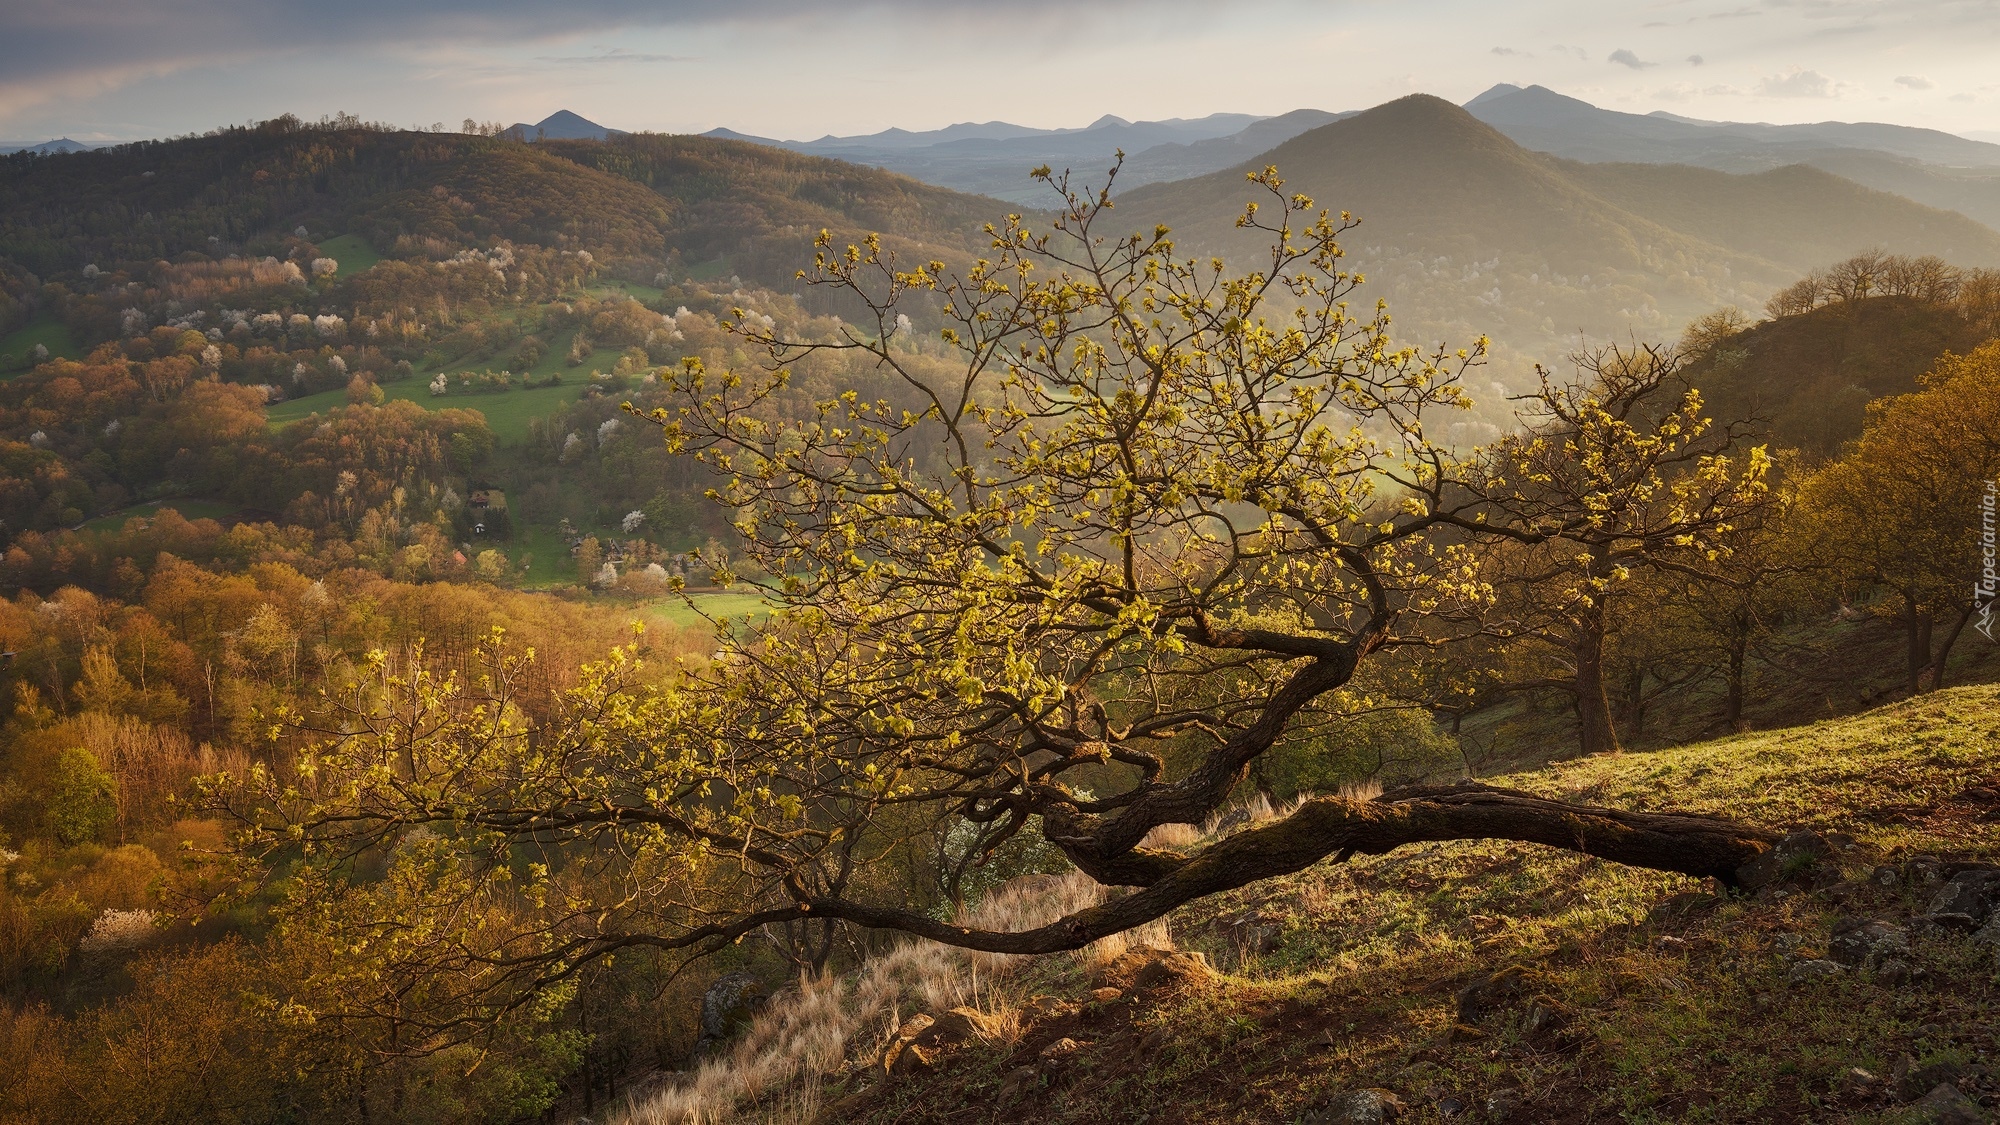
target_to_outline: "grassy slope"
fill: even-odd
[[[501,442],[517,442],[526,438],[530,419],[548,414],[583,395],[587,371],[565,377],[568,381],[558,386],[514,390],[502,393],[431,395],[428,374],[381,385],[388,399],[413,401],[429,409],[471,409],[480,411]],[[274,427],[347,405],[344,388],[281,402],[270,408],[268,417]]]
[[[83,354],[82,349],[73,341],[65,327],[57,320],[45,316],[0,339],[0,356],[11,357],[12,363],[0,359],[0,377],[8,377],[29,370],[35,363],[30,354],[37,343],[46,346],[52,358],[80,359]]]
[[[1917,941],[1915,981],[1892,989],[1858,974],[1788,988],[1784,978],[1796,957],[1817,956],[1838,913],[1905,915],[1922,909],[1923,891],[1868,886],[1839,903],[1826,891],[1721,903],[1689,919],[1647,923],[1648,908],[1672,894],[1700,889],[1694,881],[1522,845],[1436,844],[1309,870],[1186,908],[1171,919],[1177,944],[1206,951],[1224,974],[1149,1000],[1084,1005],[1030,1027],[1012,1051],[967,1049],[944,1057],[938,1073],[841,1107],[847,1121],[1298,1122],[1336,1090],[1383,1086],[1412,1106],[1404,1121],[1438,1121],[1443,1098],[1459,1098],[1475,1121],[1487,1096],[1513,1089],[1525,1099],[1514,1121],[1894,1121],[1885,1099],[1840,1095],[1842,1074],[1856,1065],[1887,1076],[1898,1056],[1970,1062],[1994,1051],[2000,1003],[1992,958],[1955,939]],[[1693,809],[1854,837],[1838,864],[1849,877],[1923,852],[1952,859],[2000,859],[2000,823],[1986,818],[1991,798],[1969,791],[2000,776],[2000,693],[1989,685],[1954,689],[1852,718],[1662,751],[1573,761],[1502,783],[1620,807]],[[1541,975],[1534,987],[1568,1013],[1565,1033],[1536,1041],[1519,1032],[1519,1005],[1470,1033],[1455,1029],[1455,994],[1473,975],[1514,965]],[[1082,1049],[1021,1102],[995,1116],[999,1080],[1060,1035],[1078,1040]],[[1275,949],[1263,956],[1242,953],[1235,938],[1248,918],[1281,930]],[[1051,958],[1044,988],[1074,998],[1084,986],[1066,958]]]
[[[366,240],[356,234],[345,234],[319,243],[320,252],[338,261],[337,278],[344,278],[363,271],[380,261],[380,256]]]

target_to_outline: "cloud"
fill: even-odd
[[[542,0],[347,0],[334,7],[312,0],[117,0],[0,0],[7,44],[0,54],[0,114],[48,101],[92,96],[141,80],[196,68],[301,51],[326,52],[348,48],[517,47],[618,30],[751,23],[766,31],[780,24],[846,17],[850,10],[823,0],[571,0],[556,5]],[[1056,14],[1063,7],[1058,0],[870,0],[869,6],[880,10],[985,21],[997,7],[1016,18]],[[627,55],[595,59],[558,56],[564,63],[659,61]],[[1136,7],[1136,0],[1113,0],[1112,8]]]
[[[1491,48],[1491,53],[1495,55],[1507,57],[1522,57],[1531,58],[1535,56],[1531,53],[1517,50],[1510,48],[1498,46]]]
[[[1917,90],[1931,90],[1935,85],[1931,80],[1918,76],[1898,76],[1893,81],[1898,85]]]
[[[1635,70],[1647,68],[1658,64],[1642,61],[1632,50],[1622,48],[1613,51],[1608,57],[1607,61],[1625,66]]]
[[[1967,93],[1959,93],[1951,96],[1949,100],[1954,102],[1967,103],[1974,102],[1976,98],[1973,94]]]
[[[1767,77],[1760,82],[1756,93],[1771,97],[1791,97],[1822,98],[1835,96],[1835,85],[1832,80],[1816,71],[1794,68],[1783,75]]]
[[[536,56],[534,61],[547,64],[563,65],[621,63],[674,63],[692,61],[692,56],[681,56],[632,52],[622,48],[618,48],[596,55]]]
[[[1700,54],[1689,55],[1686,61],[1690,64],[1698,67],[1704,65],[1705,60]]]

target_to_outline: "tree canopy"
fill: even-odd
[[[1333,858],[1428,840],[1505,837],[1729,881],[1771,843],[1769,832],[1707,817],[1618,812],[1466,783],[1306,801],[1289,816],[1192,853],[1146,843],[1155,828],[1207,819],[1273,747],[1374,703],[1404,653],[1427,653],[1475,625],[1490,595],[1469,548],[1486,537],[1545,543],[1601,522],[1612,497],[1521,514],[1509,505],[1508,461],[1449,449],[1431,436],[1466,401],[1458,382],[1482,351],[1394,347],[1385,310],[1356,316],[1339,239],[1353,221],[1295,194],[1268,168],[1238,222],[1269,237],[1270,256],[1248,272],[1175,256],[1169,231],[1109,236],[1110,194],[1071,192],[1047,231],[1012,217],[990,228],[990,254],[963,274],[824,235],[807,283],[847,290],[873,314],[820,339],[788,340],[741,314],[735,328],[772,361],[761,373],[682,367],[678,404],[651,413],[671,448],[695,452],[721,474],[712,496],[735,513],[744,557],[778,580],[768,624],[720,633],[717,658],[646,687],[623,654],[593,669],[544,722],[524,719],[511,688],[527,658],[494,641],[483,675],[463,681],[377,659],[287,757],[212,789],[252,854],[294,859],[287,916],[329,937],[327,1013],[388,1016],[448,1037],[467,1020],[528,1005],[594,960],[639,947],[700,955],[774,923],[845,921],[993,952],[1073,949],[1207,895]],[[975,865],[1024,837],[1039,837],[1100,884],[1132,890],[1025,932],[983,931],[907,907],[881,860],[914,852],[940,870]],[[803,416],[770,410],[797,364],[825,351],[860,353],[894,376],[894,397],[829,397]],[[1714,471],[1689,488],[1662,482],[1660,461],[1630,487],[1682,515],[1714,492]],[[943,301],[945,350],[911,337],[898,304],[918,295]]]

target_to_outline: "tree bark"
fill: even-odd
[[[1557,801],[1522,792],[1467,783],[1399,790],[1367,802],[1331,797],[1309,801],[1281,822],[1232,835],[1191,858],[1154,853],[1159,876],[1144,888],[1032,930],[1008,933],[972,930],[906,910],[833,900],[810,903],[808,911],[873,927],[894,929],[954,946],[996,953],[1041,954],[1073,949],[1155,919],[1186,902],[1305,868],[1331,855],[1380,854],[1412,842],[1501,839],[1540,844],[1635,866],[1714,878],[1734,887],[1742,881],[1741,870],[1778,842],[1775,832],[1722,819],[1690,814],[1637,813]]]
[[[1944,686],[1947,659],[1963,629],[1973,615],[1977,605],[1976,601],[1971,603],[1960,613],[1938,648],[1934,658],[1930,663],[1930,689],[1934,691],[1940,689]]]
[[[1905,616],[1907,643],[1906,657],[1907,671],[1907,689],[1913,698],[1923,691],[1923,675],[1930,663],[1931,618],[1929,614],[1919,609],[1915,596],[1905,593],[1906,611]]]
[[[1580,729],[1581,751],[1584,755],[1621,751],[1604,685],[1604,650],[1606,618],[1602,595],[1598,594],[1582,616],[1579,640],[1576,649],[1576,698]]]
[[[1745,700],[1745,668],[1750,624],[1746,616],[1740,613],[1732,618],[1726,677],[1724,708],[1724,719],[1730,732],[1742,733],[1746,728],[1743,715]]]

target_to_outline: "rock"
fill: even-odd
[[[1971,935],[1969,939],[1974,944],[2000,949],[2000,914],[1996,914],[1982,927]]]
[[[916,1043],[899,1041],[891,1046],[890,1053],[885,1059],[885,1072],[889,1078],[894,1079],[932,1069],[936,1055],[936,1048],[927,1048]]]
[[[1485,1100],[1484,1109],[1486,1118],[1493,1122],[1504,1122],[1512,1119],[1521,1108],[1522,1098],[1518,1092],[1511,1090],[1500,1090],[1489,1095]]]
[[[1906,861],[1903,871],[1905,881],[1920,889],[1932,889],[1944,882],[1944,868],[1941,860],[1934,856],[1918,855]]]
[[[1106,1004],[1115,1002],[1123,996],[1122,990],[1114,987],[1101,987],[1092,990],[1090,994],[1092,1000],[1097,1003]]]
[[[999,1028],[992,1018],[972,1008],[961,1006],[949,1010],[930,1022],[915,1038],[915,1042],[928,1047],[954,1046],[974,1041],[983,1042],[999,1037]]]
[[[1912,930],[1923,935],[1939,935],[1951,933],[1969,934],[1979,929],[1977,920],[1973,915],[1957,912],[1921,914],[1910,921]]]
[[[1886,987],[1899,987],[1908,982],[1913,974],[1913,968],[1910,962],[1900,957],[1886,957],[1874,968],[1873,977],[1875,982]]]
[[[1862,1067],[1852,1067],[1841,1077],[1842,1084],[1850,1093],[1863,1094],[1873,1089],[1881,1080],[1874,1074]]]
[[[1075,1053],[1080,1049],[1080,1044],[1072,1038],[1063,1037],[1048,1045],[1040,1051],[1038,1057],[1044,1061],[1054,1061]]]
[[[1859,919],[1848,919],[1836,924],[1827,946],[1827,955],[1830,960],[1852,967],[1875,968],[1887,958],[1907,958],[1911,952],[1907,932],[1901,927],[1878,921]]]
[[[1685,892],[1673,895],[1655,904],[1649,909],[1646,919],[1647,924],[1656,926],[1692,918],[1714,910],[1721,902],[1716,896],[1702,892]]]
[[[704,993],[701,1010],[701,1029],[694,1051],[697,1058],[704,1056],[745,1029],[768,1002],[769,994],[756,976],[743,972],[733,972],[718,978]]]
[[[1476,977],[1459,992],[1457,998],[1458,1022],[1462,1024],[1476,1024],[1490,1014],[1539,989],[1544,982],[1544,975],[1519,965]]]
[[[1896,1095],[1900,1101],[1911,1102],[1935,1092],[1935,1088],[1942,1084],[1954,1084],[1961,1075],[1961,1068],[1956,1064],[1949,1062],[1939,1062],[1918,1067],[1906,1056],[1898,1065],[1892,1077]]]
[[[1913,1106],[1920,1120],[1935,1125],[1982,1125],[1989,1120],[1979,1106],[1949,1082],[1941,1082]]]
[[[891,1039],[907,1041],[915,1041],[936,1023],[930,1015],[919,1013],[911,1016],[900,1023]]]
[[[1447,1117],[1453,1117],[1463,1113],[1466,1107],[1463,1100],[1454,1096],[1447,1096],[1438,1100],[1436,1107],[1440,1116]]]
[[[1976,868],[1954,874],[1930,899],[1926,913],[1933,916],[1948,915],[1964,915],[1972,918],[1974,926],[1985,921],[1992,913],[1996,897],[2000,897],[2000,871],[1988,868]]]
[[[1003,1106],[1012,1103],[1028,1093],[1040,1089],[1042,1083],[1040,1073],[1033,1066],[1022,1066],[1010,1071],[1003,1080],[996,1094],[996,1100]]]
[[[1142,989],[1151,989],[1162,985],[1207,977],[1212,973],[1205,955],[1199,952],[1169,951],[1141,968],[1134,979],[1135,986]]]
[[[1801,961],[1792,967],[1787,976],[1786,983],[1792,986],[1797,986],[1817,980],[1842,975],[1846,970],[1841,964],[1830,960],[1814,959]]]
[[[1887,888],[1894,888],[1900,885],[1902,881],[1902,874],[1895,866],[1883,865],[1874,868],[1870,874],[1869,881],[1878,887]]]
[[[1128,950],[1100,968],[1096,974],[1096,986],[1146,989],[1208,977],[1212,973],[1205,955],[1198,952],[1187,952],[1143,946]]]
[[[1539,996],[1529,1002],[1521,1022],[1522,1034],[1531,1039],[1543,1039],[1560,1031],[1570,1023],[1569,1014],[1563,1005],[1547,997]]]
[[[1307,1118],[1308,1125],[1378,1125],[1396,1120],[1405,1106],[1391,1091],[1377,1088],[1335,1094],[1318,1113]]]
[[[1029,1025],[1060,1013],[1064,1009],[1061,1000],[1045,996],[1037,996],[1030,999],[1021,1009],[1020,1017],[1023,1025]]]
[[[1822,859],[1829,855],[1831,850],[1825,839],[1815,832],[1803,831],[1789,834],[1754,859],[1738,868],[1735,874],[1738,884],[1749,890],[1760,890],[1808,873]]]

